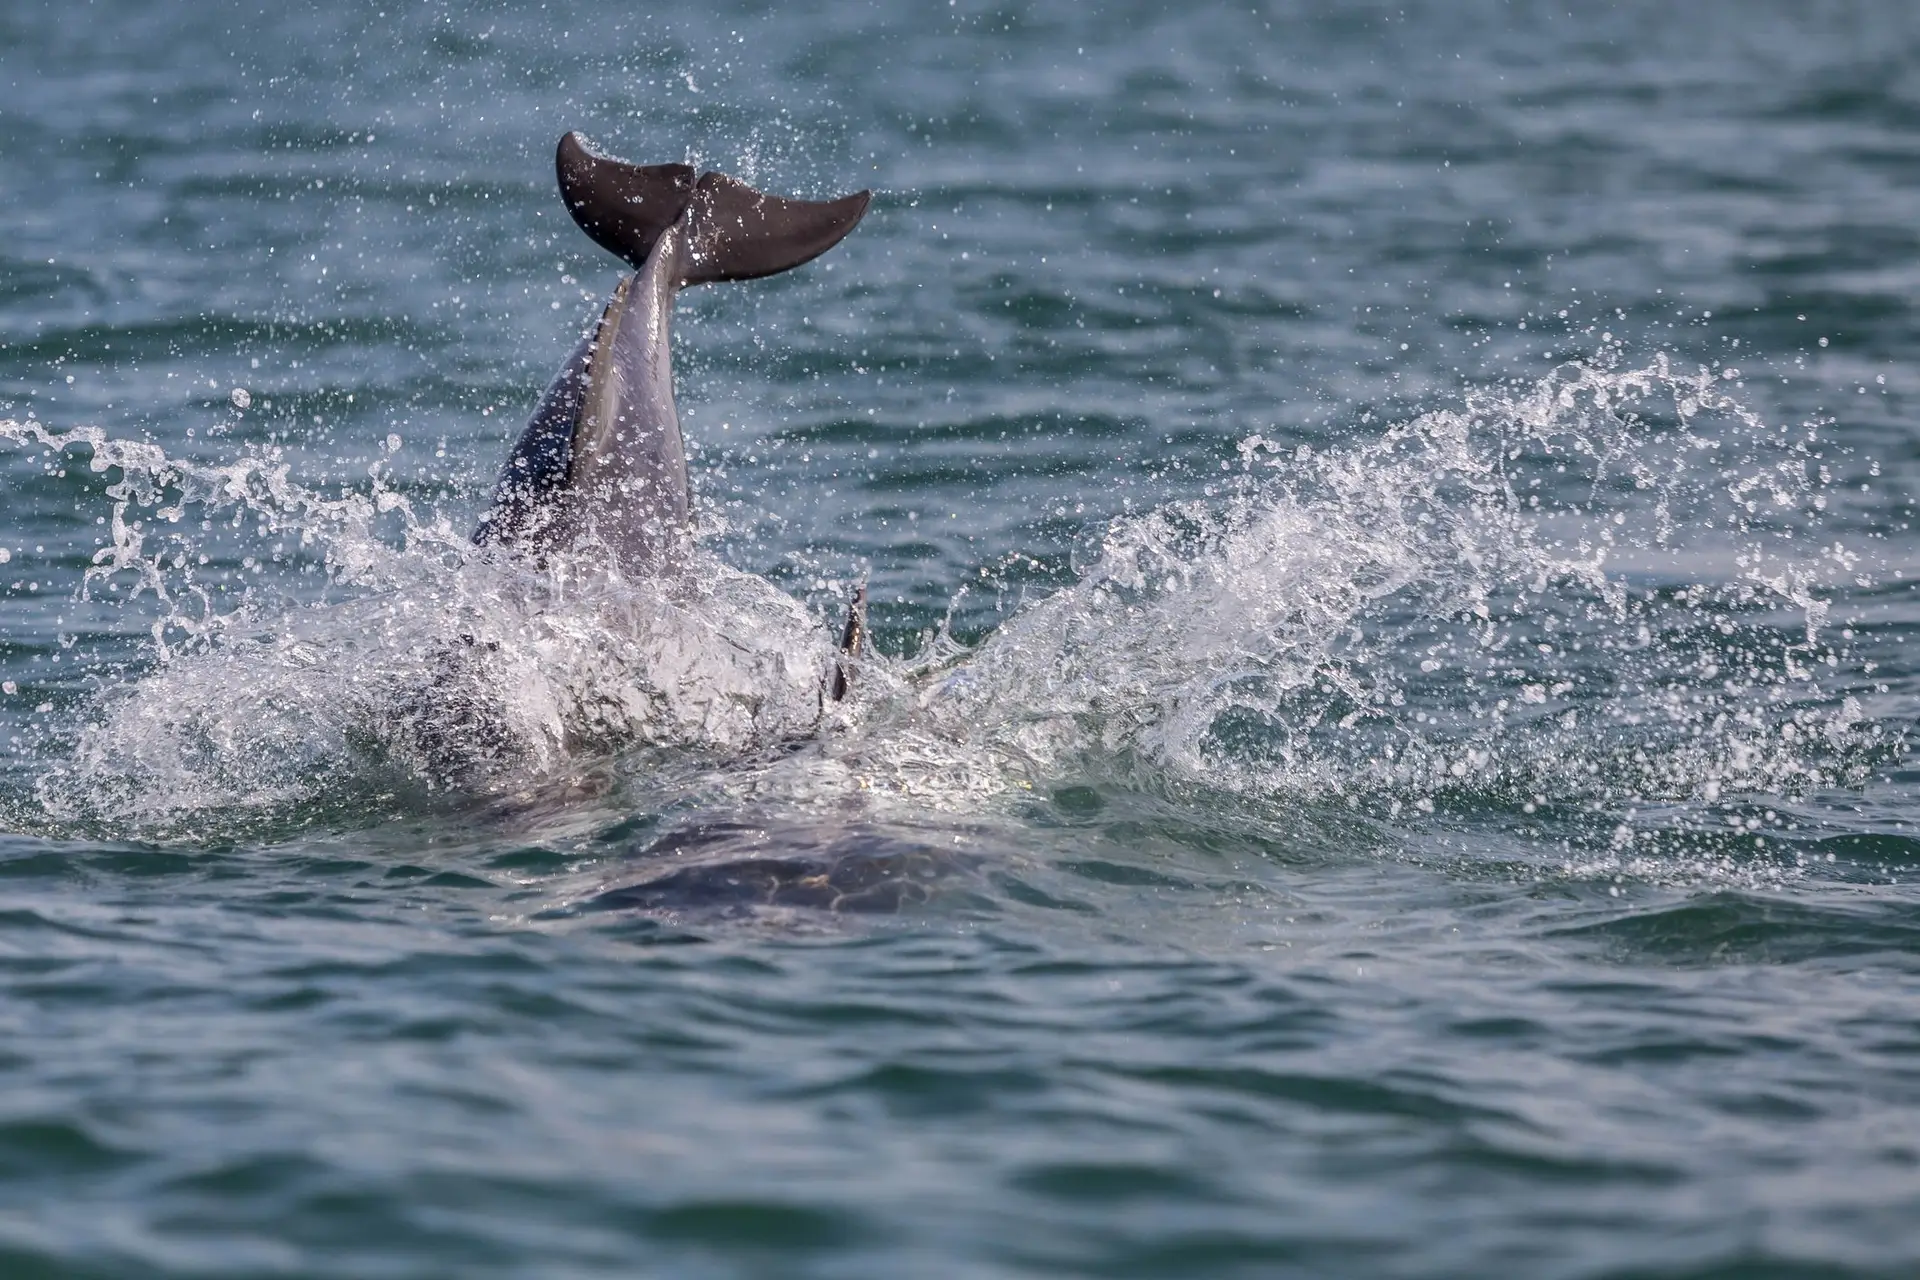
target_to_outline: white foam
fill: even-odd
[[[40,793],[50,812],[145,829],[210,811],[261,812],[409,789],[495,791],[644,748],[740,762],[709,775],[720,789],[812,805],[853,794],[911,808],[965,809],[1065,778],[1098,778],[1171,794],[1344,804],[1393,819],[1486,802],[1628,811],[1657,801],[1713,804],[1740,794],[1850,784],[1895,741],[1856,696],[1872,683],[1827,622],[1830,595],[1872,572],[1858,551],[1822,530],[1828,477],[1811,455],[1819,424],[1768,427],[1731,398],[1711,372],[1681,373],[1663,363],[1628,371],[1569,364],[1533,385],[1482,391],[1342,448],[1284,451],[1251,434],[1223,491],[1112,523],[1081,581],[1017,614],[970,654],[946,640],[908,660],[867,660],[849,705],[822,707],[819,683],[833,656],[828,630],[772,585],[704,557],[687,588],[540,571],[470,549],[463,531],[390,489],[377,464],[364,490],[329,496],[298,483],[271,449],[206,467],[92,430],[0,422],[0,436],[54,450],[89,449],[95,471],[112,471],[110,535],[82,589],[129,583],[153,614],[150,664],[105,690],[70,756],[48,762]],[[256,538],[298,543],[324,567],[334,603],[212,591],[196,570],[203,527],[237,521]],[[755,757],[772,743],[818,733],[810,751]]]

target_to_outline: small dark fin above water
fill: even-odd
[[[603,155],[577,132],[569,132],[558,142],[556,172],[564,202],[578,225],[598,244],[621,257],[637,270],[642,269],[653,244],[685,211],[695,192],[695,170],[685,164],[635,165]]]
[[[836,701],[843,700],[850,687],[850,660],[856,658],[865,639],[866,621],[867,586],[864,580],[857,588],[850,606],[840,645],[840,657],[836,659],[830,690],[830,697]]]
[[[834,246],[857,225],[871,201],[868,190],[825,203],[768,196],[727,175],[709,171],[695,179],[693,168],[681,164],[638,166],[602,154],[577,133],[567,133],[558,144],[556,169],[563,198],[576,223],[595,241],[641,271],[660,236],[686,212],[688,236],[675,286],[761,278],[804,264]]]

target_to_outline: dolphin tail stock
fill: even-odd
[[[673,564],[689,528],[689,495],[682,435],[673,402],[668,336],[674,294],[690,284],[760,278],[799,266],[831,248],[858,224],[870,201],[869,191],[822,203],[767,196],[722,173],[698,174],[688,164],[634,165],[601,153],[577,133],[567,133],[556,147],[556,176],[569,213],[588,236],[632,267],[550,386],[503,468],[490,509],[473,536],[477,544],[512,547],[542,558],[554,551],[596,543],[612,565],[628,573],[655,573]]]
[[[702,283],[749,280],[776,274],[811,261],[843,239],[862,218],[872,198],[869,190],[822,203],[769,196],[725,174],[709,172],[697,176],[687,164],[637,166],[603,154],[575,131],[562,137],[556,153],[556,171],[564,201],[573,218],[593,240],[643,272],[655,243],[685,214],[687,230],[671,282],[674,289]]]

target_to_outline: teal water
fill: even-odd
[[[1920,262],[1920,21],[1900,4],[1106,6],[733,5],[661,19],[614,6],[140,6],[0,12],[0,1212],[0,1274],[10,1276],[1178,1276],[1907,1277],[1920,1267],[1920,841],[1910,727],[1920,687],[1913,284]],[[575,127],[635,161],[691,160],[788,195],[876,191],[867,221],[831,255],[789,276],[682,296],[675,355],[706,558],[693,596],[473,555],[465,545],[507,446],[620,269],[571,226],[552,188],[551,147]],[[875,639],[847,704],[822,710],[816,685],[849,591],[866,579]]]

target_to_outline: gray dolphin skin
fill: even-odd
[[[796,267],[824,253],[853,229],[869,206],[869,191],[822,203],[765,196],[733,178],[679,164],[638,166],[601,154],[575,132],[560,140],[555,164],[562,196],[574,219],[589,236],[636,269],[621,280],[598,318],[547,390],[502,470],[490,509],[473,536],[477,544],[503,546],[543,560],[557,553],[583,552],[631,577],[669,572],[688,534],[689,502],[684,447],[672,393],[669,324],[675,292],[692,284],[759,278]]]

